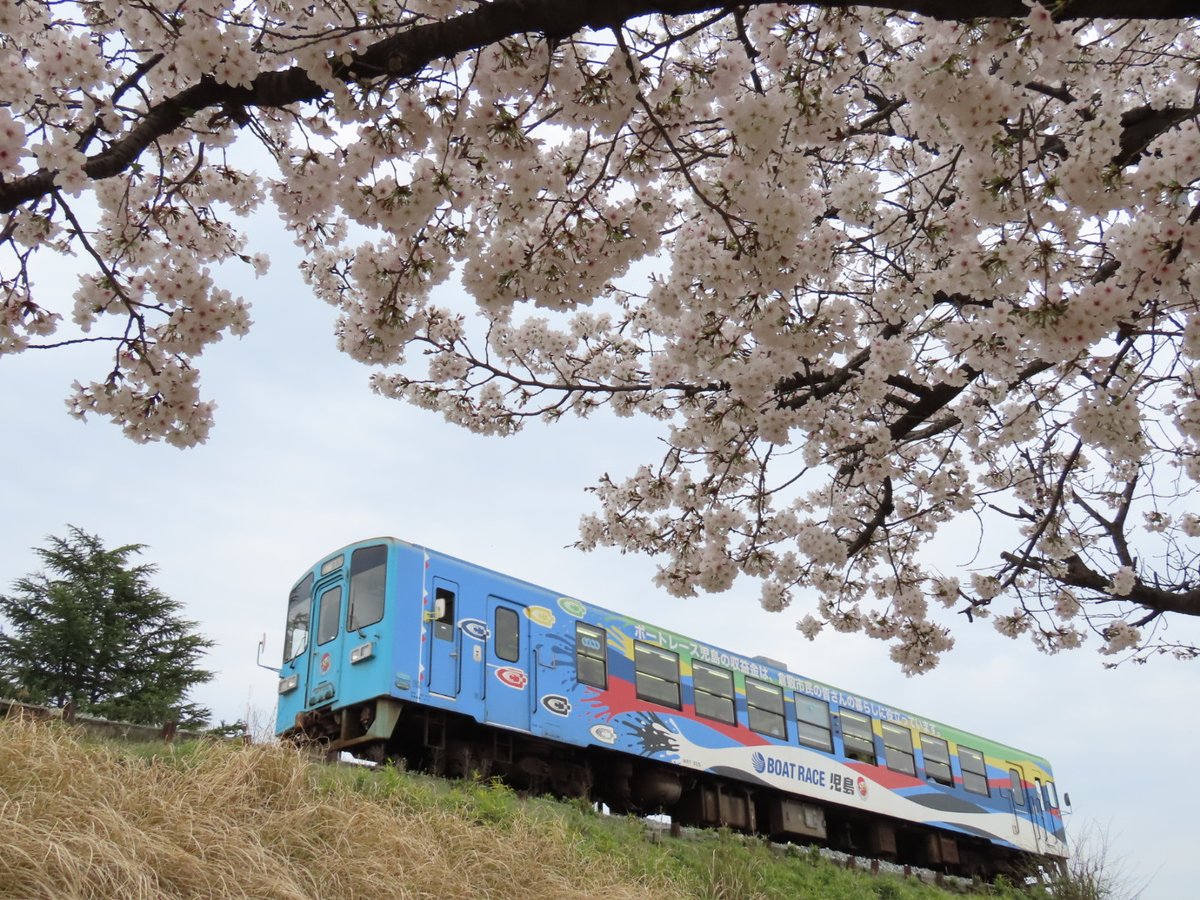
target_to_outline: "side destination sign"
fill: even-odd
[[[886,706],[780,670],[773,671],[758,661],[749,659],[704,645],[662,629],[652,629],[639,622],[631,622],[634,639],[657,644],[673,651],[689,653],[693,658],[740,672],[759,679],[776,682],[783,687],[877,719],[916,728],[934,736],[941,736],[941,731],[936,723],[909,715]]]

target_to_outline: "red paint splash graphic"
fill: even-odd
[[[695,714],[693,705],[684,706],[682,710],[677,710],[637,698],[634,684],[626,680],[609,677],[609,688],[604,690],[592,689],[596,693],[582,701],[595,709],[594,717],[610,720],[619,715],[634,712],[651,712],[691,720],[721,734],[732,741],[745,746],[772,746],[764,737],[743,726],[733,726],[713,720],[698,718]]]

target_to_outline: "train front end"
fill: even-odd
[[[380,751],[393,729],[401,707],[395,696],[396,649],[391,636],[399,604],[393,600],[400,565],[410,554],[400,553],[399,542],[389,538],[377,538],[350,545],[319,562],[294,585],[288,596],[283,661],[280,671],[276,734],[285,738],[322,744],[332,753],[343,750],[370,756]]]

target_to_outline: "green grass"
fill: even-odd
[[[846,870],[804,848],[780,848],[761,840],[716,832],[688,838],[651,837],[643,820],[600,815],[586,803],[522,798],[497,782],[447,782],[386,767],[375,769],[323,765],[287,748],[219,743],[131,746],[94,741],[60,724],[0,719],[0,898],[168,897],[345,898],[487,898],[525,900],[548,898],[690,898],[847,900],[945,898],[957,894],[909,879]],[[992,887],[987,897],[1025,897],[1013,889]]]

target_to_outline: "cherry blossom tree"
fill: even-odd
[[[315,295],[337,307],[340,349],[374,368],[373,387],[478,432],[509,435],[527,422],[607,409],[662,420],[666,448],[631,476],[600,479],[578,542],[656,555],[659,582],[677,596],[728,589],[740,575],[761,581],[761,603],[776,611],[802,599],[799,629],[810,638],[826,626],[885,639],[905,672],[928,670],[953,643],[949,624],[979,617],[1051,654],[1095,636],[1109,660],[1200,653],[1169,630],[1172,618],[1200,615],[1200,512],[1189,504],[1200,475],[1200,266],[1200,33],[1185,0],[1075,0],[1050,8],[1007,0],[722,5],[701,0],[314,0],[306,5],[274,0],[0,0],[0,354],[94,342],[111,347],[111,368],[73,385],[72,414],[110,417],[135,441],[203,442],[214,412],[199,390],[197,360],[208,345],[250,326],[248,305],[219,285],[213,270],[238,261],[265,273],[268,260],[253,252],[242,217],[269,203],[305,253],[304,274]],[[37,291],[38,265],[66,253],[88,265],[70,302]],[[437,306],[430,291],[456,277],[471,297],[470,313]],[[974,549],[963,571],[945,571],[943,546]]]

